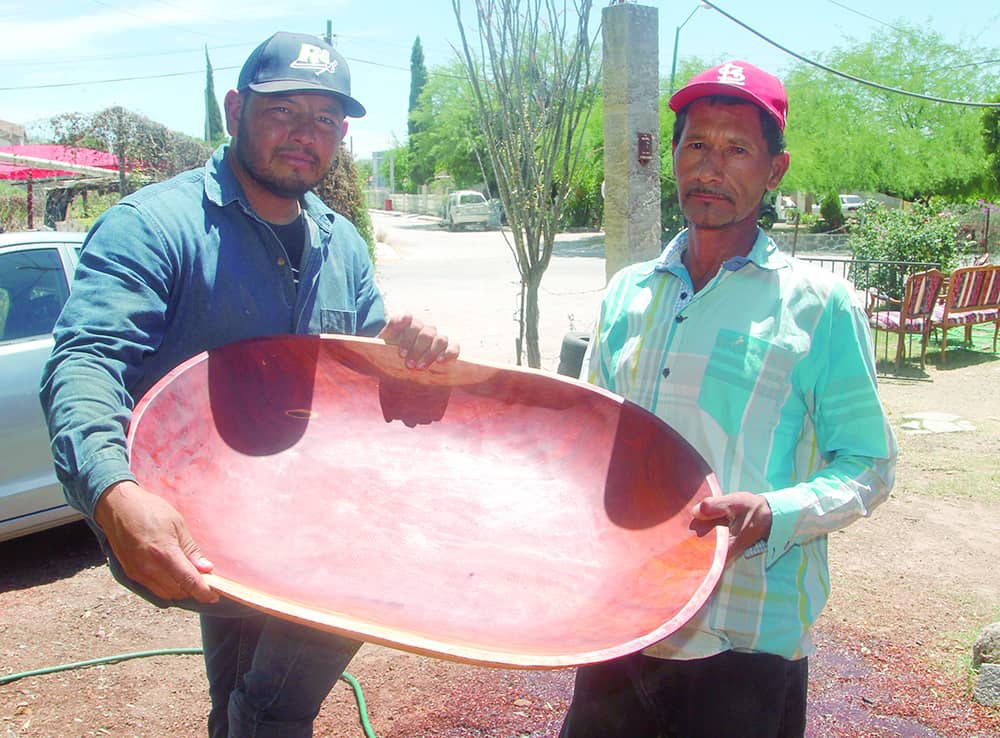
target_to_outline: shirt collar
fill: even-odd
[[[218,147],[205,165],[205,193],[208,200],[221,208],[237,201],[247,213],[259,218],[247,199],[241,184],[226,159],[226,151],[229,145],[224,143]],[[334,212],[325,206],[320,199],[311,193],[307,193],[300,201],[303,210],[325,231],[329,231],[336,216]]]
[[[756,239],[748,255],[732,257],[724,262],[722,267],[730,271],[734,271],[751,262],[763,269],[774,270],[786,267],[787,263],[781,254],[777,246],[764,230],[758,227]],[[682,257],[688,247],[688,232],[686,228],[671,240],[656,263],[655,268],[657,272],[671,271],[681,265]]]

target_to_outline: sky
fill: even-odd
[[[219,103],[236,81],[241,64],[256,45],[278,30],[325,34],[330,21],[335,46],[348,61],[352,76],[352,94],[368,108],[367,117],[351,121],[348,140],[357,160],[405,141],[412,45],[419,35],[429,71],[455,60],[460,40],[451,0],[327,0],[322,3],[299,0],[35,0],[0,0],[0,119],[31,127],[63,112],[93,112],[118,104],[188,135],[202,137],[204,129],[205,48],[214,69],[214,84]],[[1000,5],[982,0],[868,0],[805,0],[763,3],[758,0],[712,0],[720,8],[789,49],[807,57],[869,38],[873,32],[903,20],[936,30],[947,41],[973,48],[998,50],[987,58],[1000,58]],[[694,57],[711,62],[740,58],[779,74],[795,60],[697,0],[649,0],[639,3],[658,9],[660,77],[669,79],[676,31],[679,58]],[[462,0],[467,33],[474,32],[473,0]],[[607,0],[594,4],[593,19],[598,23]],[[1000,64],[990,65],[1000,78]]]

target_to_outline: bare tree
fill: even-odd
[[[518,364],[526,352],[528,366],[540,368],[538,295],[542,277],[549,264],[564,201],[579,155],[582,129],[591,108],[599,66],[592,57],[599,31],[590,36],[589,24],[591,0],[474,0],[479,44],[471,47],[462,19],[462,0],[451,0],[462,42],[462,56],[474,95],[510,231],[508,242],[521,278],[521,304],[517,358]]]
[[[55,116],[49,122],[55,142],[69,145],[93,147],[116,155],[119,163],[119,191],[123,196],[143,182],[164,179],[181,171],[203,164],[211,153],[211,149],[207,144],[184,134],[171,131],[161,124],[119,106],[113,106],[92,114],[70,113]],[[129,176],[137,173],[139,177],[133,181]]]

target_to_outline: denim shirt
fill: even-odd
[[[135,402],[169,370],[200,352],[242,339],[289,333],[336,333],[375,336],[385,324],[384,309],[364,240],[346,219],[330,210],[311,192],[300,201],[309,224],[297,290],[282,244],[264,221],[254,212],[226,159],[227,146],[221,146],[204,167],[141,189],[99,217],[85,241],[70,297],[54,329],[55,346],[42,376],[41,399],[48,421],[56,470],[70,504],[91,519],[99,496],[112,483],[134,479],[128,467],[126,432]]]

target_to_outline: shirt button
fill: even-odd
[[[283,266],[287,263],[286,262],[284,258],[279,257],[277,260],[277,265],[279,266]]]
[[[686,299],[688,295],[686,292],[681,292],[680,294],[680,298],[682,299]]]
[[[671,370],[669,368],[665,367],[662,371],[662,376],[663,378],[667,378],[670,374]]]
[[[686,319],[684,315],[678,315],[674,318],[677,323],[681,323]]]

